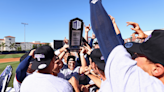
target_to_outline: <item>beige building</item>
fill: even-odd
[[[33,48],[33,46],[38,47],[42,45],[45,45],[47,43],[41,43],[40,41],[26,42],[15,42],[15,37],[11,36],[5,36],[4,39],[0,39],[0,43],[1,47],[0,46],[0,51],[13,51],[17,49],[19,47],[21,47],[21,50],[29,50]],[[3,45],[5,45],[3,48],[2,43],[6,43]],[[11,44],[15,46],[11,47]]]
[[[4,44],[4,39],[0,39],[0,46],[3,42]],[[0,47],[0,51],[2,51],[3,47],[1,45]]]
[[[14,43],[15,43],[15,37],[11,36],[5,36],[4,39],[0,39],[1,48],[0,49],[2,51],[9,51],[14,50],[10,48],[10,45]],[[5,47],[2,46],[2,43],[5,43]]]

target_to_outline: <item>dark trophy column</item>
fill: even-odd
[[[83,21],[81,19],[77,18],[70,20],[69,25],[69,49],[72,50],[79,50],[81,45],[82,38],[83,28]]]

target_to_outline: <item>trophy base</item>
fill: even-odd
[[[80,48],[69,48],[69,50],[75,52],[79,52]]]

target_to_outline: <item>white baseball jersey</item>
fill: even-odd
[[[25,78],[21,85],[20,92],[73,92],[73,89],[70,83],[66,80],[62,78],[57,77],[50,74],[47,74],[39,73],[36,72],[30,75]]]
[[[21,84],[16,78],[16,76],[14,77],[13,86],[15,90],[15,92],[20,92],[20,88]],[[27,76],[31,74],[30,73],[26,73]]]
[[[115,47],[112,51],[108,57],[106,64],[105,71],[106,80],[101,83],[101,86],[99,92],[164,92],[164,86],[162,82],[158,79],[152,76],[151,76],[140,68],[140,67],[137,66],[137,62],[134,60],[132,60],[130,55],[122,45],[118,45],[120,46]]]
[[[60,72],[59,74],[58,72],[58,77],[65,78],[63,79],[69,80],[73,75],[78,81],[79,79],[80,74],[79,76],[80,70],[80,66],[77,67],[73,70],[71,70],[67,67],[61,69]]]

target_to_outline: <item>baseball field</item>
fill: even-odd
[[[13,87],[13,81],[15,74],[16,69],[19,63],[19,60],[22,55],[25,55],[23,53],[21,54],[6,54],[0,55],[0,75],[6,67],[7,65],[11,65],[13,69],[13,74],[8,86],[11,87]]]

